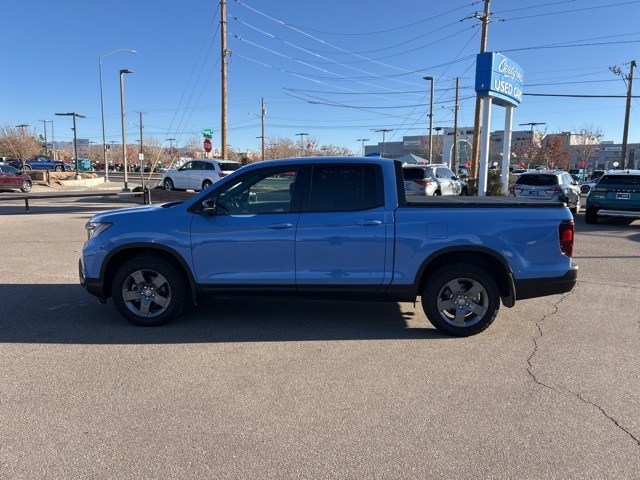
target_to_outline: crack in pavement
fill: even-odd
[[[538,331],[538,336],[533,338],[533,349],[530,355],[527,359],[527,372],[533,381],[538,385],[549,389],[561,395],[564,393],[561,390],[545,383],[538,379],[533,370],[533,358],[538,354],[539,341],[543,336],[541,324],[549,317],[557,314],[559,305],[573,292],[570,292],[565,295],[553,305],[554,311],[548,315],[544,315],[540,320],[536,322],[536,327]],[[562,390],[569,393],[585,404],[595,408],[606,418],[627,435],[640,446],[640,438],[624,427],[611,415],[601,406],[587,399],[563,385],[561,385]]]

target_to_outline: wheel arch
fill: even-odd
[[[205,183],[209,182],[210,185],[207,186],[213,186],[216,182],[218,179],[213,178],[209,177],[205,177],[202,181],[200,186],[203,191],[206,187],[205,188]]]
[[[163,245],[142,243],[140,244],[130,244],[118,249],[114,249],[105,260],[103,264],[100,276],[103,280],[104,298],[112,297],[111,287],[114,277],[119,267],[128,261],[138,256],[146,255],[157,256],[173,264],[182,274],[188,286],[194,304],[197,299],[197,292],[196,283],[191,271],[186,262],[176,251]]]
[[[494,278],[498,287],[503,303],[506,307],[512,307],[515,303],[515,287],[511,268],[506,261],[494,252],[488,249],[478,248],[471,248],[467,247],[453,247],[436,253],[425,260],[419,269],[416,276],[416,282],[417,292],[422,292],[426,284],[430,280],[431,273],[442,267],[454,264],[468,264],[476,266],[485,270]]]

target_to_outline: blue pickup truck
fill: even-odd
[[[419,295],[426,316],[435,327],[454,336],[469,336],[483,331],[494,321],[501,305],[512,308],[517,300],[570,292],[576,283],[578,267],[571,262],[574,239],[574,223],[570,211],[562,202],[542,203],[506,197],[418,197],[406,200],[401,163],[390,159],[365,157],[318,157],[260,162],[239,169],[186,201],[126,208],[93,216],[86,225],[88,236],[79,261],[80,284],[104,304],[111,297],[116,308],[127,320],[142,326],[158,326],[178,316],[189,301],[196,303],[203,295],[226,296],[284,295],[414,302]]]

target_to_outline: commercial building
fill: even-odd
[[[512,168],[532,168],[541,165],[547,168],[582,168],[587,173],[597,169],[602,170],[614,169],[622,165],[621,157],[622,145],[607,141],[601,141],[599,136],[593,136],[584,131],[580,133],[564,132],[552,134],[534,130],[514,130],[511,139],[511,157],[510,164]],[[429,135],[404,136],[402,140],[363,146],[365,155],[383,153],[385,157],[397,159],[407,155],[415,155],[428,159]],[[433,156],[432,163],[441,163],[452,164],[454,137],[454,129],[437,127],[433,136]],[[458,127],[458,165],[463,166],[470,162],[472,157],[473,127]],[[489,165],[501,165],[504,140],[504,131],[495,131],[490,134]],[[627,157],[626,168],[640,168],[640,143],[628,143],[627,148]]]

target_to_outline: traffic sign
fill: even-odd
[[[213,134],[213,130],[211,129],[204,129],[203,128],[202,133],[205,138],[211,138],[211,137]]]
[[[211,152],[212,148],[212,144],[210,139],[206,138],[203,143],[203,147],[206,153],[207,151],[207,153]]]

